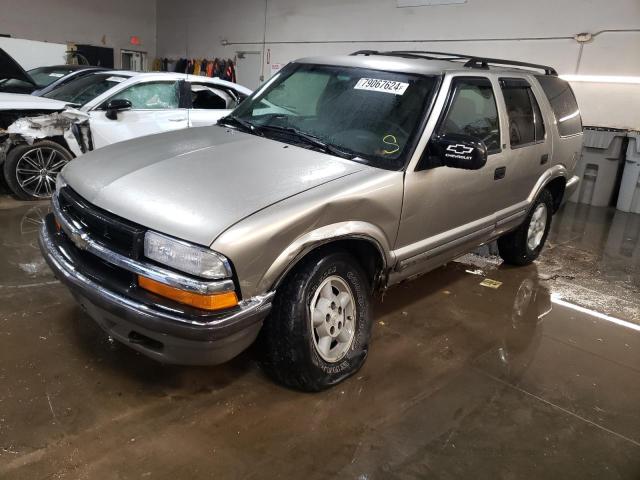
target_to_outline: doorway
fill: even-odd
[[[147,53],[143,52],[121,49],[121,67],[123,70],[138,71],[138,72],[147,71]]]
[[[236,73],[237,83],[255,91],[262,82],[262,52],[258,51],[238,51],[236,54]]]

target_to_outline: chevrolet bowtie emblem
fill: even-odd
[[[446,150],[449,152],[457,154],[467,154],[471,153],[474,149],[475,148],[462,144],[453,144],[455,145],[451,145],[447,146]]]

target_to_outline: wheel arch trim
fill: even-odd
[[[391,251],[389,242],[383,231],[378,227],[368,222],[354,221],[347,221],[324,226],[308,232],[300,236],[287,246],[271,265],[261,279],[258,286],[258,291],[270,291],[276,289],[289,272],[305,257],[315,249],[333,243],[346,240],[355,240],[368,242],[376,249],[382,262],[382,271],[386,272],[394,262],[394,256]]]
[[[558,178],[564,178],[565,182],[568,182],[571,176],[565,166],[561,165],[554,165],[543,173],[539,178],[527,199],[529,207],[531,207],[541,192],[554,180]]]

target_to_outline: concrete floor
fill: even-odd
[[[390,290],[376,306],[373,343],[369,359],[359,374],[333,389],[319,394],[303,394],[275,386],[258,368],[252,350],[220,367],[188,368],[160,365],[108,340],[81,311],[47,269],[36,247],[36,229],[47,204],[19,205],[11,200],[0,200],[0,479],[84,478],[88,479],[295,478],[405,479],[640,478],[640,216],[568,204],[555,219],[548,246],[536,265],[518,269],[502,267],[492,256],[469,255],[415,281]],[[503,282],[496,290],[479,285],[485,277]]]

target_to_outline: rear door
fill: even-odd
[[[553,143],[553,157],[554,164],[563,164],[571,173],[574,169],[581,154],[583,128],[579,108],[574,94],[569,83],[555,76],[547,75],[536,76],[550,107],[550,116],[548,123],[556,122],[557,129],[550,129],[549,136]]]
[[[101,106],[89,112],[90,118],[90,126],[94,148],[100,148],[106,145],[138,137],[162,132],[187,128],[188,124],[188,115],[187,108],[182,108],[180,100],[180,82],[173,80],[154,80],[134,84],[118,92],[101,104]],[[113,99],[125,99],[130,101],[132,105],[130,110],[118,112],[117,118],[113,120],[106,117],[106,104]]]
[[[552,142],[548,139],[545,120],[541,112],[539,99],[530,82],[525,78],[499,77],[499,83],[506,113],[507,142],[506,151],[508,160],[505,164],[504,182],[496,182],[492,194],[498,222],[526,209],[528,205],[527,200],[541,175],[550,165]]]

